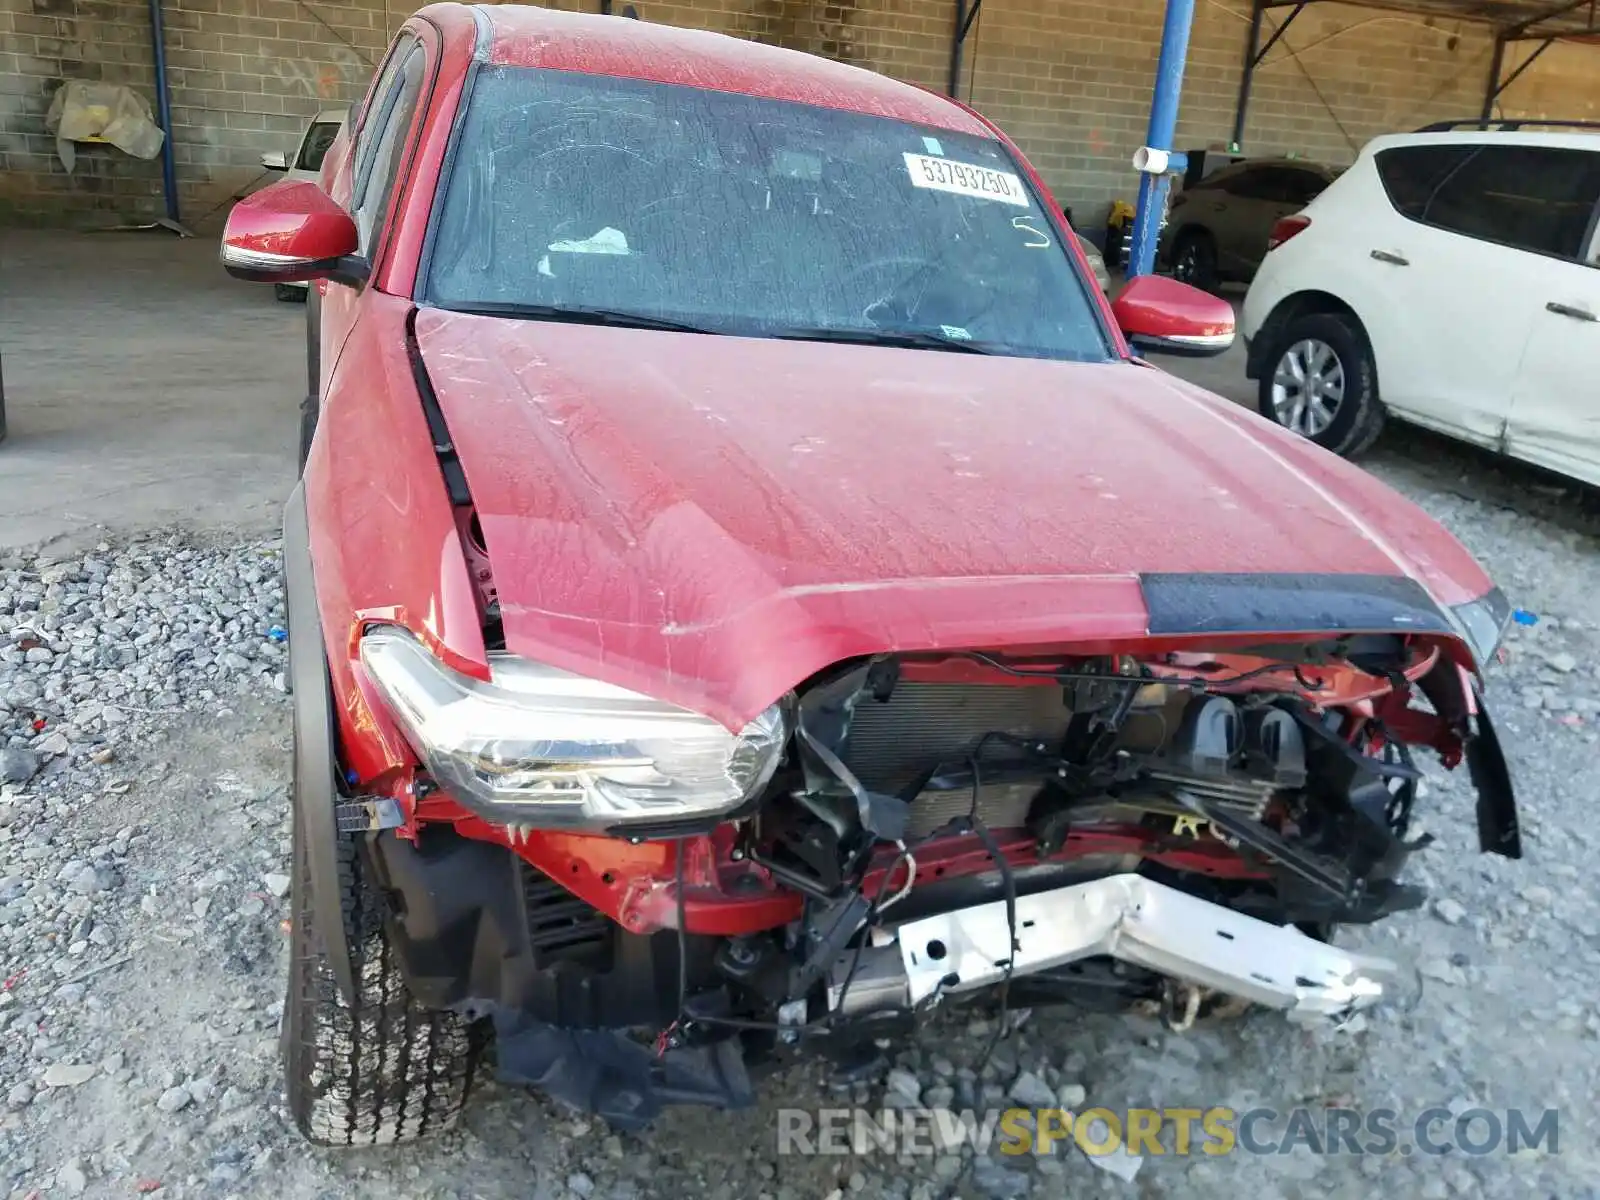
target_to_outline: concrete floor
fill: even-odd
[[[181,523],[202,530],[257,530],[277,527],[281,502],[293,483],[298,401],[304,387],[303,308],[274,301],[271,287],[230,280],[218,264],[215,238],[180,239],[166,231],[69,235],[0,229],[0,356],[3,360],[8,436],[0,445],[0,548],[60,539],[93,540],[102,528],[123,529]]]
[[[303,386],[303,307],[275,301],[271,287],[232,280],[218,266],[214,238],[180,239],[166,232],[79,234],[0,231],[0,356],[3,360],[9,435],[0,446],[0,547],[97,540],[102,531],[177,525],[221,533],[277,528],[280,504],[292,486],[299,397]],[[1242,350],[1211,360],[1169,359],[1162,366],[1234,399],[1253,404],[1253,387],[1243,379]]]

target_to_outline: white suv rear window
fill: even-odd
[[[1376,169],[1395,210],[1414,220],[1463,235],[1562,258],[1581,259],[1591,239],[1596,208],[1600,200],[1600,152],[1529,145],[1431,144],[1389,148],[1376,155]]]

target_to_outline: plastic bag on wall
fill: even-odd
[[[46,130],[56,135],[58,152],[65,169],[70,173],[75,165],[75,142],[94,139],[109,143],[131,156],[148,160],[159,155],[165,135],[153,119],[150,107],[143,97],[125,86],[69,79],[56,91],[45,119]]]

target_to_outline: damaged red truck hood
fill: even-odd
[[[1427,515],[1367,475],[1227,402],[1150,368],[1124,362],[1082,364],[916,350],[659,332],[484,317],[421,309],[415,328],[421,355],[460,458],[490,554],[509,651],[692,707],[737,728],[816,670],[872,652],[1033,646],[1142,636],[1150,629],[1149,578],[1342,576],[1390,579],[1448,605],[1481,596],[1491,585],[1471,557]],[[1305,613],[1281,631],[1319,629],[1315,603]]]

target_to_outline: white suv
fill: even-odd
[[[1364,148],[1356,164],[1300,213],[1279,220],[1244,305],[1242,328],[1248,348],[1248,376],[1259,381],[1261,413],[1333,451],[1352,456],[1373,443],[1387,413],[1600,486],[1600,133],[1511,131],[1435,131],[1380,137]]]

